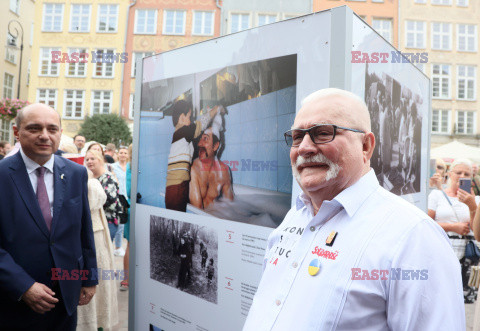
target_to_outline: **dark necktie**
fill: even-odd
[[[37,198],[40,208],[48,229],[50,230],[51,226],[52,219],[49,200],[45,183],[44,176],[46,168],[42,166],[36,169],[37,179],[37,190],[36,194]]]

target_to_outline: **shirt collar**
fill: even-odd
[[[374,170],[370,169],[368,173],[363,176],[355,183],[338,194],[331,202],[338,202],[346,211],[350,218],[352,217],[369,195],[379,187],[379,183],[376,177]],[[296,205],[297,211],[305,206],[313,215],[313,206],[309,197],[303,192],[296,198]]]
[[[28,174],[30,174],[38,168],[41,166],[27,156],[24,152],[22,148],[20,148],[20,150],[21,156],[25,164],[27,171]],[[43,166],[44,167],[48,169],[51,173],[53,173],[54,159],[54,155],[52,154],[50,158]]]

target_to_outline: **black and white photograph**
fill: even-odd
[[[418,111],[423,103],[422,98],[400,83],[385,72],[373,71],[366,63],[365,78],[365,101],[370,112],[372,131],[376,138],[376,145],[371,160],[371,166],[376,172],[380,185],[389,191],[398,195],[405,195],[420,192],[422,114]]]
[[[150,215],[150,278],[157,281],[213,303],[217,304],[218,256],[218,236],[213,228],[152,215]]]

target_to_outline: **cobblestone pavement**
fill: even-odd
[[[475,304],[465,304],[466,322],[466,330],[469,331],[473,330],[474,314],[475,308]],[[479,297],[480,299],[480,294]]]
[[[119,308],[118,306],[119,312],[119,323],[110,330],[114,331],[128,331],[128,295],[129,291],[119,291],[120,285],[120,281],[118,281],[118,298]],[[115,260],[115,270],[123,270],[123,257],[114,256]],[[127,242],[124,238],[122,248],[126,249]]]

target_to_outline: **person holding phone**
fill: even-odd
[[[464,289],[464,299],[465,303],[473,303],[475,295],[474,289],[468,286],[468,273],[471,261],[464,259],[466,245],[467,241],[474,238],[470,226],[473,221],[480,197],[475,197],[471,189],[471,182],[467,181],[471,179],[472,173],[472,164],[470,160],[466,159],[457,159],[452,164],[448,173],[449,177],[446,190],[434,190],[429,194],[428,201],[428,215],[436,221],[446,231],[455,252],[462,266],[462,278]]]
[[[437,160],[436,158],[436,168],[431,177],[429,181],[429,184],[430,188],[436,188],[440,190],[442,189],[445,182],[446,165],[444,161],[442,159],[438,158]]]

